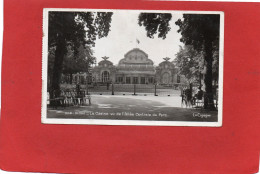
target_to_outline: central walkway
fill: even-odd
[[[119,104],[120,102],[120,101],[129,99],[129,101],[134,100],[141,100],[145,102],[143,103],[147,103],[147,102],[153,105],[153,107],[181,107],[181,97],[179,96],[168,96],[170,97],[164,96],[134,96],[130,95],[122,96],[124,95],[105,96],[105,95],[100,98],[100,96],[96,95],[92,95],[93,101],[93,103],[95,103],[100,106],[104,105],[105,104],[111,104],[111,100],[116,100]],[[135,103],[129,103],[129,105],[133,104],[137,104]],[[99,101],[103,99],[103,102]]]

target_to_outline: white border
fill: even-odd
[[[187,14],[220,14],[220,37],[219,42],[220,40],[219,55],[219,80],[218,117],[218,122],[205,122],[183,121],[156,121],[134,120],[129,120],[95,119],[63,119],[47,118],[47,83],[48,49],[48,11],[72,11],[83,12],[90,11],[97,12],[101,11],[106,12],[121,11],[129,11],[127,10],[122,10],[114,9],[116,10],[108,9],[82,9],[60,8],[43,8],[43,40],[42,47],[43,45],[42,56],[42,104],[41,119],[42,123],[47,124],[78,124],[101,125],[121,125],[158,126],[189,126],[214,127],[218,127],[222,126],[223,108],[223,69],[224,47],[224,12],[216,11],[188,11],[166,10],[132,10],[130,11],[151,12],[159,12],[163,13],[168,12],[175,13],[179,13],[181,12]]]

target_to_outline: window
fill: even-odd
[[[145,77],[141,77],[141,84],[145,84]]]
[[[109,80],[109,72],[108,71],[104,71],[103,73],[102,71],[102,82],[108,82]]]
[[[130,77],[126,77],[126,83],[129,84],[131,83],[131,78]]]
[[[77,84],[78,82],[78,76],[76,75],[74,79]]]
[[[154,83],[154,78],[153,77],[149,77],[148,79],[148,83]]]
[[[180,83],[180,77],[181,76],[177,75],[177,83]]]
[[[85,81],[84,76],[80,76],[80,83],[83,84],[84,84]]]
[[[123,81],[123,77],[117,77],[117,81],[118,83],[122,83]]]
[[[134,84],[138,84],[138,77],[133,77],[133,82]]]
[[[170,74],[167,72],[165,72],[162,77],[162,83],[165,84],[169,84],[170,82]]]

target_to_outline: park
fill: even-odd
[[[200,14],[170,13],[131,11],[101,12],[97,11],[81,12],[61,12],[55,11],[49,13],[48,57],[47,94],[46,102],[47,108],[47,118],[54,119],[83,119],[116,120],[180,121],[203,122],[218,122],[219,118],[218,112],[219,108],[219,58],[220,14]],[[125,23],[128,27],[122,28],[121,23]]]

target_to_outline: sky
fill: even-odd
[[[112,17],[111,26],[108,36],[97,40],[94,50],[94,55],[97,59],[97,62],[101,61],[104,56],[109,57],[109,60],[115,64],[113,65],[117,65],[120,59],[124,58],[124,54],[133,49],[134,48],[138,48],[142,50],[148,54],[149,59],[153,60],[154,64],[157,65],[164,60],[162,58],[168,57],[174,60],[176,54],[179,50],[179,45],[183,45],[180,41],[181,35],[177,31],[178,27],[175,23],[175,21],[182,17],[182,13],[178,12],[173,13],[171,18],[170,25],[171,29],[167,35],[166,39],[158,38],[156,34],[154,38],[155,39],[147,38],[145,28],[138,25],[138,16],[141,11],[132,11],[130,10],[126,11],[115,11]],[[141,42],[137,45],[137,38]]]

